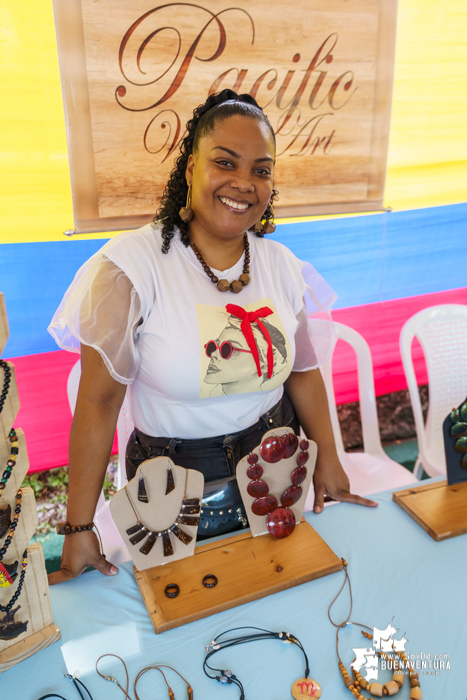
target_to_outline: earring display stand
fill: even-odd
[[[341,570],[342,562],[304,519],[288,538],[276,541],[269,534],[253,537],[250,532],[244,532],[230,538],[197,547],[194,556],[143,571],[134,570],[135,577],[156,634],[301,584]],[[164,591],[166,586],[174,583],[180,585],[180,594],[175,598],[166,598]],[[218,584],[212,588],[206,588],[202,583],[202,578],[211,573],[218,578]]]
[[[15,561],[19,562],[18,575],[10,586],[0,588],[0,604],[5,607],[14,595],[19,585],[22,556],[27,548],[27,568],[21,593],[13,606],[13,610],[20,606],[14,617],[15,622],[28,622],[26,631],[10,640],[0,639],[0,674],[42,649],[48,646],[60,638],[60,631],[53,622],[45,562],[42,547],[37,543],[27,546],[37,527],[37,513],[34,492],[30,487],[22,488],[21,511],[11,543],[4,557],[4,562],[10,564]],[[12,373],[7,396],[0,417],[0,476],[4,471],[10,457],[12,446],[9,435],[20,407],[14,367],[11,363],[7,363]],[[18,445],[18,453],[9,478],[0,494],[0,507],[11,506],[13,520],[17,492],[23,482],[29,467],[25,437],[22,429],[16,429]],[[9,334],[8,324],[3,294],[0,293],[0,357],[6,344]],[[0,611],[0,626],[6,615]],[[7,536],[6,532],[0,540],[0,548]],[[0,380],[3,380],[3,372],[0,368]]]
[[[404,510],[437,542],[467,533],[467,482],[448,485],[447,480],[441,481],[399,491],[393,493],[393,500]]]

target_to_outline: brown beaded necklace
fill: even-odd
[[[339,668],[345,686],[352,694],[356,700],[371,700],[362,694],[363,689],[375,697],[391,696],[397,694],[404,684],[405,676],[398,667],[394,670],[392,680],[383,685],[375,681],[371,682],[363,678],[359,671],[354,668],[355,658],[352,664],[352,677],[348,672],[342,661],[339,652],[339,631],[347,625],[362,627],[361,634],[369,640],[374,639],[370,629],[367,625],[354,621],[350,621],[353,605],[352,589],[345,559],[342,560],[345,578],[340,590],[328,608],[328,617],[330,621],[336,628],[336,646]],[[346,584],[348,584],[350,599],[350,610],[345,620],[341,624],[334,622],[331,616],[331,609],[343,590]],[[403,664],[408,670],[409,683],[411,687],[410,700],[421,700],[422,696],[420,685],[419,676],[410,665],[407,657],[403,651],[395,651],[395,655],[402,660]],[[390,661],[394,660],[382,651],[375,651],[376,655]],[[363,631],[370,630],[370,632]]]
[[[193,242],[190,240],[190,246],[198,259],[206,274],[217,287],[219,291],[223,292],[230,291],[235,294],[237,294],[246,286],[250,283],[249,267],[250,261],[250,246],[246,232],[244,235],[244,262],[243,271],[238,280],[234,280],[231,282],[225,279],[219,279],[207,264],[199,251]]]

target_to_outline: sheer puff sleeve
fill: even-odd
[[[324,279],[309,262],[300,262],[301,266],[300,282],[299,286],[301,295],[301,307],[295,311],[298,325],[295,335],[296,355],[293,371],[302,372],[317,368],[328,360],[332,354],[335,342],[335,331],[330,313],[330,309],[336,298],[336,294]]]
[[[132,384],[139,367],[139,357],[135,343],[138,326],[141,322],[141,300],[131,281],[122,270],[102,253],[98,253],[81,267],[67,291],[48,328],[49,332],[61,348],[73,352],[79,352],[81,344],[92,347],[99,352],[111,376],[117,381],[124,384]]]

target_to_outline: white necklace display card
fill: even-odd
[[[301,452],[300,445],[291,457],[282,459],[276,463],[268,463],[262,459],[260,452],[260,444],[251,452],[259,457],[257,463],[264,470],[261,479],[269,486],[269,494],[277,499],[278,507],[281,507],[281,495],[292,486],[291,476],[293,471],[297,468],[297,457]],[[256,499],[248,494],[247,487],[252,480],[248,477],[247,472],[250,466],[247,455],[238,462],[236,473],[238,484],[253,537],[268,533],[266,515],[255,515],[252,511],[251,506]],[[300,523],[303,513],[307,496],[312,483],[317,454],[317,444],[310,440],[307,450],[309,457],[305,465],[307,472],[306,479],[301,483],[302,494],[298,501],[290,507],[294,514],[296,525]],[[271,430],[264,434],[261,444],[269,437],[281,437],[289,433],[293,434],[293,429],[285,427]],[[299,445],[301,438],[297,436]]]
[[[190,518],[199,519],[204,486],[204,478],[201,472],[185,469],[175,465],[169,457],[159,457],[144,461],[138,468],[135,477],[122,489],[115,494],[110,503],[110,511],[122,538],[136,567],[140,571],[188,557],[194,554],[198,525],[190,525],[176,521],[185,514]],[[199,509],[197,513],[190,513],[196,506],[183,507],[183,500],[199,499]],[[141,552],[152,533],[157,533],[154,543],[148,554]],[[138,501],[139,485],[142,477],[148,502]],[[187,545],[169,529],[174,527],[192,539]],[[164,555],[164,539],[169,541],[174,553],[168,556]],[[170,469],[173,476],[174,488],[167,494],[168,476]],[[148,533],[133,545],[130,540],[136,534],[143,534]],[[144,529],[128,535],[127,530],[134,529],[139,522]]]

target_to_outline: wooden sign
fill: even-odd
[[[242,0],[202,0],[198,2],[178,2],[94,0],[53,0],[67,125],[75,223],[78,232],[140,227],[154,216],[192,109],[204,101],[209,94],[227,88],[254,96],[271,121],[277,140],[275,183],[280,195],[275,214],[282,216],[374,210],[382,206],[390,114],[397,4],[395,0]]]

